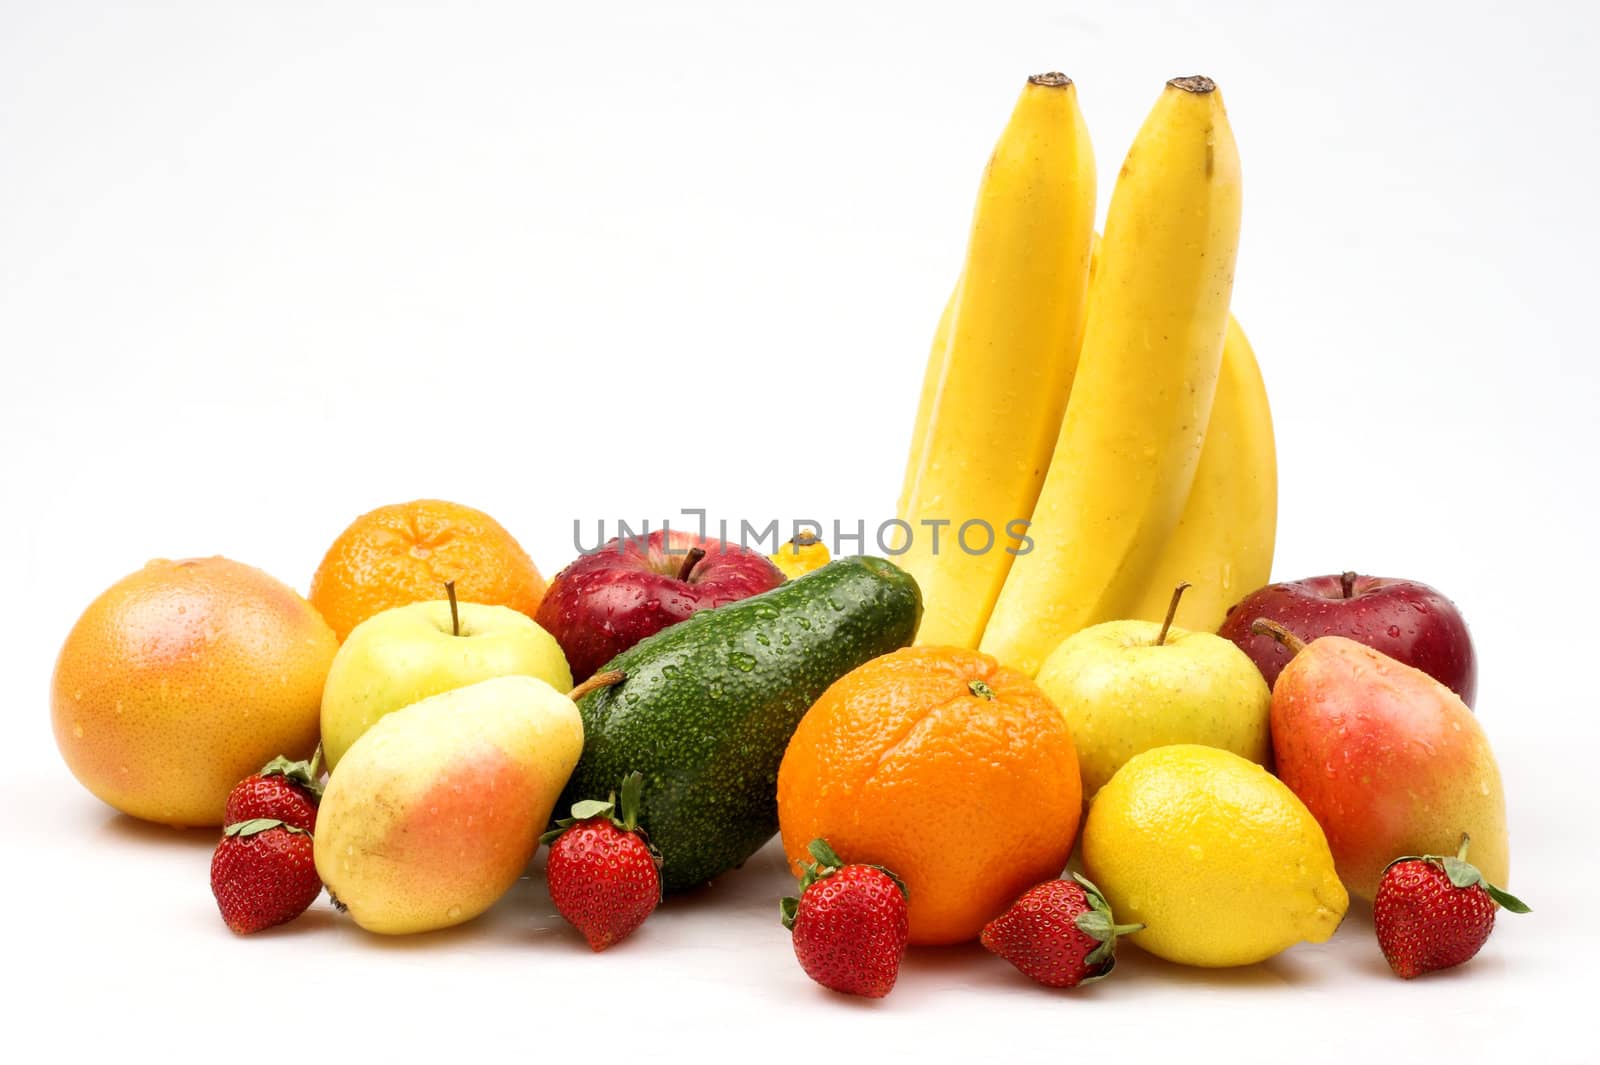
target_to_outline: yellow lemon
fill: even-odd
[[[1147,928],[1129,938],[1142,949],[1175,963],[1220,968],[1259,962],[1300,941],[1322,942],[1332,935],[1346,911],[1349,896],[1337,876],[1325,834],[1298,797],[1262,767],[1235,754],[1215,748],[1186,744],[1155,748],[1129,759],[1095,797],[1083,833],[1083,858],[1088,876],[1100,887],[1120,921],[1143,923]]]

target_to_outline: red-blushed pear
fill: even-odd
[[[582,718],[572,699],[538,678],[508,674],[447,691],[382,716],[353,743],[331,775],[319,807],[314,836],[315,868],[330,892],[362,928],[382,934],[420,933],[468,921],[492,905],[522,876],[583,746]]]
[[[1472,836],[1475,863],[1489,881],[1504,885],[1510,871],[1505,809],[1500,773],[1485,733],[1471,711],[1453,691],[1430,676],[1351,639],[1328,635],[1306,643],[1274,621],[1262,618],[1254,621],[1254,631],[1279,641],[1293,654],[1274,685],[1270,720],[1277,774],[1312,812],[1326,834],[1341,879],[1352,893],[1371,901],[1387,864],[1405,854],[1451,854],[1464,832]]]

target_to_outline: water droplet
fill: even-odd
[[[1397,638],[1402,634],[1398,625],[1390,625],[1387,629],[1387,633],[1390,638]]]
[[[82,739],[84,735],[84,730],[80,724],[75,724],[72,731],[75,738]]]
[[[448,919],[453,920],[459,919],[463,912],[461,905],[453,905],[449,907],[446,915]]]
[[[730,656],[730,663],[742,672],[748,673],[755,669],[757,662],[756,657],[744,652],[732,652]]]

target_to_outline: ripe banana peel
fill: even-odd
[[[951,303],[946,341],[935,345],[925,377],[923,401],[898,515],[912,533],[898,562],[918,580],[926,607],[918,642],[975,647],[1021,540],[1007,529],[1028,520],[1046,474],[1069,393],[1084,320],[1090,243],[1095,207],[1093,154],[1071,79],[1053,73],[1030,78],[985,170],[974,215],[963,278]]]
[[[1071,397],[1028,531],[1034,550],[1013,560],[983,635],[980,649],[1031,675],[1061,639],[1095,622],[1123,617],[1135,608],[1190,495],[1219,375],[1239,233],[1241,194],[1239,159],[1220,94],[1207,78],[1181,78],[1169,82],[1129,150],[1112,196]],[[969,261],[964,289],[981,275]]]
[[[1129,617],[1159,622],[1164,618],[1173,589],[1182,581],[1190,584],[1175,614],[1175,624],[1193,631],[1216,632],[1229,610],[1244,595],[1268,583],[1274,551],[1277,513],[1277,469],[1273,428],[1266,389],[1252,347],[1236,319],[1229,318],[1220,371],[1205,439],[1189,496],[1180,518]]]

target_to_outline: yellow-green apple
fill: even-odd
[[[536,618],[560,643],[576,681],[584,681],[613,657],[647,637],[698,612],[766,592],[784,582],[784,575],[769,558],[742,546],[684,532],[654,531],[647,537],[616,538],[571,563],[551,581]]]
[[[1271,695],[1258,669],[1236,645],[1212,633],[1186,631],[1170,624],[1184,586],[1176,591],[1164,623],[1130,620],[1103,622],[1068,637],[1045,659],[1036,682],[1062,710],[1077,750],[1085,799],[1092,797],[1126,761],[1148,749],[1175,744],[1197,744],[1224,749],[1263,765],[1271,754],[1268,721]]]
[[[1236,643],[1255,661],[1270,687],[1290,656],[1278,642],[1251,632],[1256,618],[1271,619],[1306,640],[1333,635],[1348,637],[1425,672],[1456,692],[1469,707],[1474,704],[1477,680],[1476,657],[1467,624],[1455,604],[1436,589],[1417,581],[1362,576],[1348,572],[1271,585],[1255,590],[1230,610],[1218,632]]]
[[[384,934],[420,933],[468,921],[498,900],[522,875],[582,750],[582,721],[572,700],[542,680],[505,675],[436,695],[383,717],[350,748],[328,780],[313,833],[316,869],[331,893],[363,929]]]
[[[411,604],[383,611],[358,624],[336,653],[324,686],[321,707],[321,736],[328,765],[336,766],[354,742],[384,715],[421,699],[497,676],[526,675],[541,679],[564,693],[572,687],[572,678],[557,640],[526,615],[503,606],[437,601]]]
[[[1277,775],[1298,795],[1325,830],[1342,881],[1353,894],[1372,900],[1385,867],[1401,855],[1452,854],[1464,832],[1472,837],[1473,862],[1488,881],[1503,886],[1508,880],[1509,852],[1501,777],[1487,737],[1474,715],[1454,692],[1429,675],[1352,639],[1330,635],[1304,643],[1277,623],[1262,618],[1255,624],[1260,635],[1281,641],[1290,657],[1272,691],[1271,728]]]

